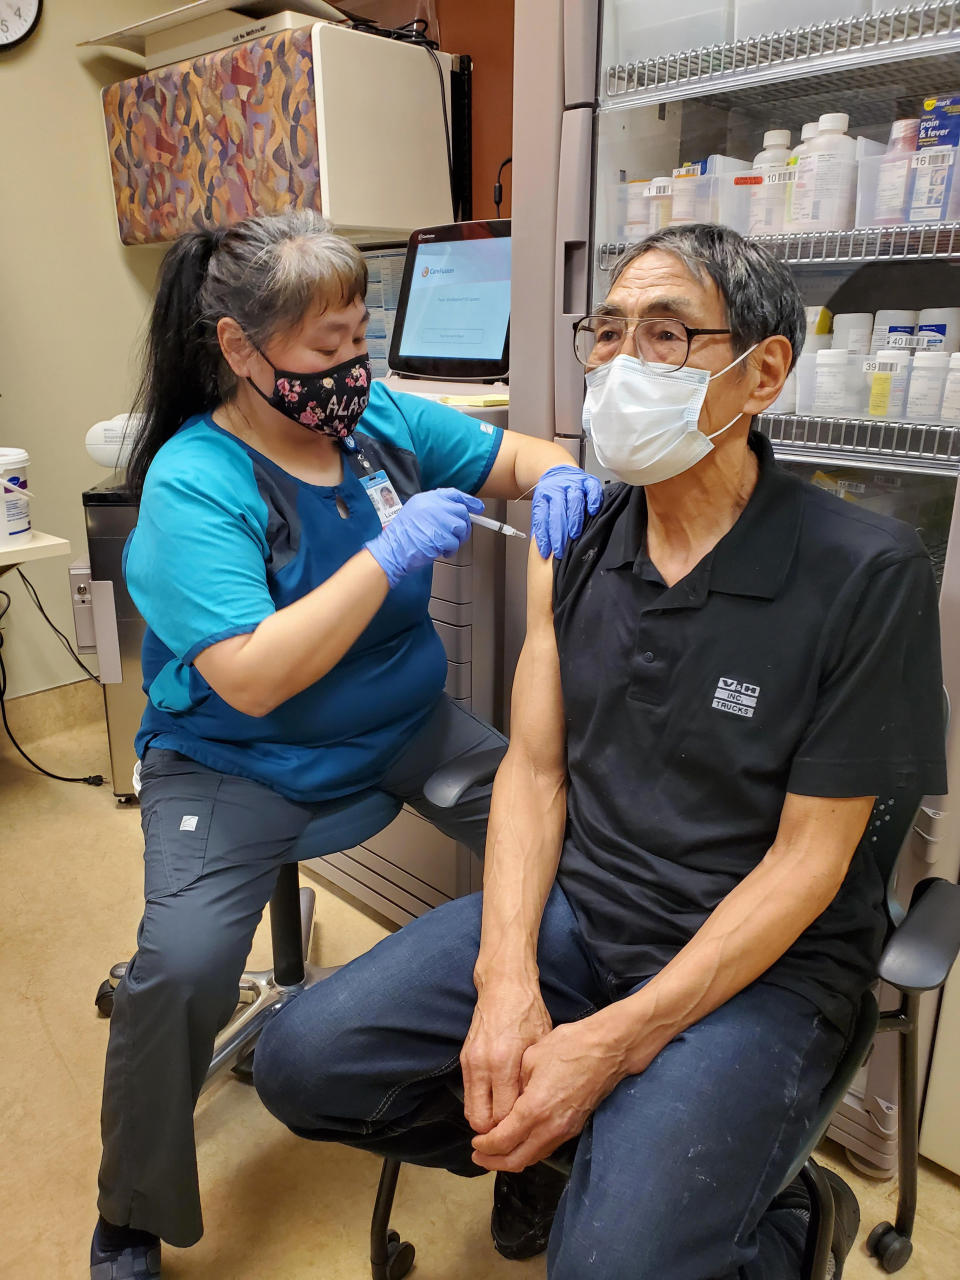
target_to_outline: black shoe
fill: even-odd
[[[161,1275],[161,1247],[159,1239],[140,1232],[135,1233],[143,1241],[120,1249],[107,1249],[99,1224],[91,1242],[90,1271],[91,1280],[154,1280]]]
[[[568,1181],[567,1176],[541,1163],[517,1173],[500,1172],[495,1176],[494,1203],[491,1219],[491,1231],[497,1251],[508,1260],[525,1260],[545,1251],[558,1204]]]
[[[831,1243],[831,1252],[834,1262],[833,1280],[841,1280],[844,1265],[856,1239],[860,1222],[860,1208],[854,1192],[840,1177],[831,1170],[821,1166],[820,1170],[829,1186],[834,1204],[835,1219]],[[808,1192],[802,1178],[798,1177],[778,1194],[770,1206],[771,1210],[788,1210],[800,1215],[807,1224],[810,1218],[810,1202]]]
[[[841,1280],[845,1262],[854,1245],[860,1225],[860,1207],[854,1192],[845,1181],[830,1169],[824,1169],[823,1173],[830,1187],[834,1203],[835,1219],[831,1248],[835,1264],[834,1280]]]

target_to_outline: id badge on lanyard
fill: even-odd
[[[384,528],[401,512],[402,504],[385,471],[381,470],[371,475],[361,477],[360,482],[371,501]]]
[[[367,474],[358,474],[360,483],[370,500],[384,528],[398,514],[402,508],[402,503],[385,471],[381,469],[375,472],[352,436],[342,442],[342,446],[347,454],[361,465]]]

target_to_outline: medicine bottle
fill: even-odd
[[[951,353],[940,415],[941,424],[960,427],[960,353]]]
[[[926,308],[919,313],[917,325],[918,346],[923,350],[938,350],[952,353],[960,349],[960,308]]]
[[[905,412],[904,416],[907,421],[936,424],[939,420],[951,355],[942,351],[919,350],[913,358]]]
[[[784,228],[788,182],[793,175],[788,167],[791,156],[790,147],[791,133],[785,129],[776,129],[765,132],[763,140],[763,149],[755,157],[753,163],[755,170],[761,170],[762,183],[750,186],[750,213],[748,235],[781,234]]]
[[[908,192],[912,158],[915,153],[920,121],[916,118],[897,120],[892,125],[887,149],[876,168],[876,183],[873,222],[879,225],[896,225],[904,222],[907,214]]]
[[[856,415],[859,409],[855,372],[857,360],[844,350],[823,349],[816,353],[815,382],[813,413],[821,417],[844,417]]]
[[[810,140],[808,153],[799,159],[791,207],[793,230],[806,231],[844,230],[854,226],[857,169],[856,160],[857,143],[845,133],[850,119],[845,113],[827,113],[819,118],[817,135]]]
[[[857,354],[866,355],[870,352],[874,318],[873,313],[839,313],[833,316],[833,336],[832,345],[834,349],[845,350]]]
[[[874,353],[889,346],[899,345],[897,339],[908,339],[915,335],[918,316],[916,312],[903,309],[882,309],[876,312],[870,350]]]
[[[798,229],[795,225],[793,207],[795,184],[798,166],[801,158],[809,153],[809,142],[816,136],[818,129],[818,121],[805,123],[802,127],[800,143],[793,149],[788,165],[792,171],[790,180],[787,185],[787,189],[784,216],[784,230],[788,233]]]
[[[868,391],[866,416],[871,418],[896,419],[903,415],[910,369],[911,357],[908,351],[898,348],[884,348],[863,362],[864,371],[868,377]]]
[[[648,229],[649,233],[657,231],[670,224],[672,216],[672,204],[673,180],[671,176],[656,177],[650,181],[647,196],[649,204]]]

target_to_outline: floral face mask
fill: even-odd
[[[274,389],[268,396],[248,378],[255,391],[272,407],[299,425],[338,440],[346,439],[353,433],[368,403],[370,386],[370,361],[365,354],[320,372],[302,373],[277,369],[271,365],[274,375]]]

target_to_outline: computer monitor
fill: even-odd
[[[421,229],[410,235],[389,355],[389,368],[400,374],[434,379],[495,381],[505,378],[509,367],[509,329],[511,244],[509,219],[468,222]]]

